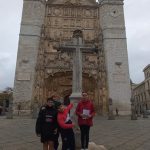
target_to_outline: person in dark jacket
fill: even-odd
[[[75,139],[73,129],[74,125],[71,120],[69,112],[70,110],[73,106],[73,104],[70,104],[66,107],[60,103],[57,107],[58,109],[58,114],[57,118],[60,129],[61,136],[62,140],[62,150],[75,150]]]
[[[93,124],[93,120],[92,120],[95,114],[93,103],[88,98],[88,94],[84,92],[82,94],[82,98],[80,102],[78,104],[76,110],[76,114],[78,117],[78,123],[80,128],[81,134],[81,144],[82,150],[86,150],[88,149],[89,139],[89,134],[90,128]]]
[[[2,113],[2,106],[0,104],[0,116]]]
[[[64,97],[64,101],[63,103],[66,107],[67,106],[70,104],[70,97],[69,99],[70,95],[68,95]]]
[[[55,138],[57,131],[58,124],[57,123],[57,111],[54,107],[54,104],[53,100],[52,100],[48,98],[47,100],[47,104],[46,105],[41,107],[36,123],[36,132],[37,136],[41,137],[41,141],[43,144],[43,150],[53,150],[54,148],[54,144]]]
[[[52,95],[49,99],[50,99],[54,102],[54,106],[56,110],[57,109],[57,105],[59,105],[60,101],[60,96],[56,93]],[[59,136],[59,131],[60,133],[59,128],[60,127],[58,127],[55,138],[54,145],[54,149],[57,150],[59,145],[59,140],[58,142]]]

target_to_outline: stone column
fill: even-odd
[[[30,111],[32,97],[34,80],[36,61],[37,63],[37,56],[39,48],[40,39],[41,31],[42,24],[44,23],[45,11],[45,5],[44,0],[24,0],[21,27],[19,41],[18,54],[17,59],[16,70],[14,86],[14,105],[16,105],[19,103],[23,103],[23,102],[27,105],[25,106],[22,104],[23,109],[29,109]]]
[[[104,48],[105,58],[107,73],[107,79],[109,95],[113,100],[114,109],[115,108],[119,108],[120,115],[121,114],[130,114],[131,107],[130,104],[131,93],[129,72],[128,61],[127,46],[126,37],[125,26],[124,17],[123,0],[99,0],[99,4],[100,28],[102,29],[103,37],[103,44]]]
[[[144,102],[143,107],[143,118],[148,118],[146,107],[146,104]]]
[[[73,82],[71,98],[77,98],[77,99],[81,97],[82,91],[82,53],[80,49],[80,45],[82,44],[82,38],[78,37],[79,38],[73,38],[73,41],[74,45],[77,45],[76,50],[73,51],[73,79],[72,83]]]
[[[73,82],[72,93],[70,97],[71,101],[74,105],[74,106],[71,112],[71,117],[73,121],[75,124],[74,132],[75,134],[75,141],[76,149],[80,149],[81,147],[81,143],[80,139],[81,135],[80,134],[80,130],[78,126],[77,117],[75,113],[76,108],[78,104],[80,97],[81,99],[82,93],[82,53],[80,49],[80,45],[82,44],[82,38],[80,37],[73,39],[74,45],[77,45],[76,50],[74,50],[73,61]]]
[[[138,102],[136,110],[137,112],[137,117],[140,117],[141,116],[140,111],[140,104]]]

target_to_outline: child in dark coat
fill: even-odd
[[[53,150],[54,148],[54,143],[57,130],[58,127],[57,122],[57,111],[54,107],[54,103],[53,100],[49,99],[47,99],[47,104],[45,106],[41,107],[37,120],[36,125],[36,132],[37,136],[40,136],[41,137],[41,141],[43,144],[43,150]]]

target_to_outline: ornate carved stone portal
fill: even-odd
[[[98,112],[105,113],[108,111],[108,98],[112,98],[114,110],[119,109],[119,112],[123,114],[129,114],[130,110],[130,81],[128,65],[128,61],[126,41],[126,37],[124,19],[123,0],[99,0],[97,3],[96,0],[24,0],[23,11],[19,44],[15,78],[14,89],[14,110],[16,109],[18,104],[21,103],[21,108],[25,110],[30,110],[35,103],[41,105],[46,102],[46,98],[52,95],[52,93],[56,91],[63,97],[71,93],[72,81],[73,57],[73,53],[69,51],[60,51],[56,49],[56,45],[63,45],[70,42],[74,31],[79,29],[83,34],[83,43],[84,47],[96,47],[97,51],[82,51],[82,62],[83,66],[82,70],[83,74],[83,90],[87,91],[93,101]]]
[[[68,0],[64,6],[64,4],[60,5],[54,5],[48,2],[46,6],[46,11],[45,20],[41,34],[41,39],[37,62],[34,95],[34,97],[37,97],[40,104],[44,103],[47,97],[51,96],[56,90],[64,98],[67,94],[71,94],[72,86],[72,69],[73,67],[72,62],[73,60],[71,52],[61,52],[53,47],[58,44],[72,40],[73,33],[77,28],[83,32],[83,37],[84,43],[88,46],[92,46],[96,45],[99,52],[92,51],[94,52],[83,53],[83,90],[88,92],[91,98],[94,102],[96,107],[99,112],[107,111],[107,97],[106,74],[104,54],[102,47],[102,34],[98,24],[99,20],[98,15],[98,9],[97,5],[93,6],[83,6],[69,5]]]

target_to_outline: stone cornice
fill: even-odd
[[[150,68],[150,64],[148,64],[143,70],[143,72],[149,68]]]
[[[96,6],[99,4],[94,0],[88,0],[84,1],[76,0],[65,0],[61,1],[57,0],[49,0],[45,3],[53,5],[56,4],[64,5],[69,6],[67,5],[72,6]]]
[[[44,4],[46,4],[46,0],[23,0],[24,2],[27,1],[36,2],[40,2]]]
[[[124,4],[124,0],[99,0],[99,5],[103,5],[107,4],[112,5],[123,5]]]
[[[52,4],[48,2],[46,4],[49,6],[53,6],[51,7],[55,6],[58,7],[56,6],[61,7],[69,7],[76,8],[74,7],[79,8],[99,8],[99,5],[98,4],[94,5],[81,5],[69,4],[71,5],[67,4]]]

